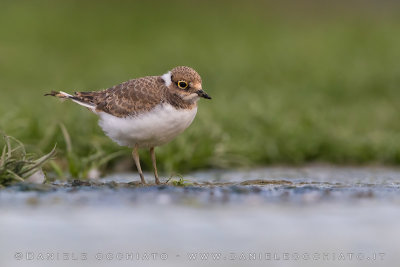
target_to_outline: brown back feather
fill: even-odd
[[[165,98],[166,88],[160,77],[155,76],[142,77],[144,78],[133,79],[101,91],[83,92],[76,92],[74,97],[78,100],[83,102],[92,104],[96,106],[96,111],[102,111],[118,117],[134,116],[140,113],[151,110],[157,105],[164,101]]]

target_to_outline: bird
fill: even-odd
[[[201,76],[193,68],[185,66],[178,66],[160,76],[148,76],[129,80],[103,90],[98,91],[76,92],[71,95],[62,91],[52,91],[44,96],[52,96],[62,99],[67,99],[87,108],[99,116],[99,125],[107,136],[119,145],[132,148],[132,155],[142,184],[147,184],[141,168],[138,149],[149,149],[156,184],[160,184],[156,163],[155,148],[168,143],[190,126],[197,113],[197,103],[200,98],[212,99],[203,89]]]

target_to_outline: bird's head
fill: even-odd
[[[208,99],[212,99],[209,95],[203,91],[202,86],[202,81],[200,75],[193,69],[189,67],[184,66],[176,67],[169,72],[161,76],[165,84],[172,93],[177,95],[181,97],[185,101],[191,102],[195,102],[201,97]]]

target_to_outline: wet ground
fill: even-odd
[[[137,174],[118,174],[93,182],[82,182],[78,181],[48,185],[20,185],[0,190],[0,266],[217,266],[395,266],[400,260],[400,170],[383,168],[346,168],[313,166],[301,168],[263,168],[246,171],[207,171],[185,175],[184,187],[174,184],[141,186],[136,183]],[[147,174],[147,180],[151,180],[152,176]]]

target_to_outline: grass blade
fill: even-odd
[[[10,174],[14,179],[19,181],[24,182],[24,179],[14,172],[10,170],[6,170],[6,172]]]
[[[2,168],[5,162],[5,158],[7,146],[5,145],[3,148],[2,154],[0,160],[0,168]]]
[[[20,175],[23,176],[27,176],[25,175],[33,170],[36,171],[36,169],[42,165],[54,155],[56,151],[56,146],[54,146],[54,147],[49,153],[45,155],[33,162],[34,164],[26,169],[22,171],[21,171]]]
[[[70,153],[72,152],[72,144],[70,136],[64,124],[61,123],[59,124],[66,143],[67,152]]]

